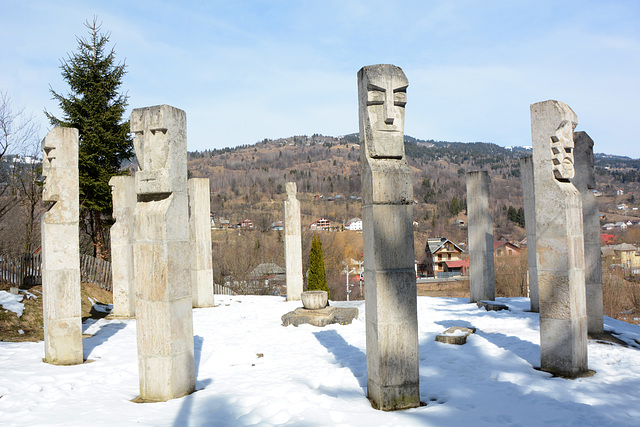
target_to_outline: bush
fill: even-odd
[[[322,243],[320,239],[317,235],[314,235],[312,242],[309,259],[309,271],[307,287],[307,291],[318,290],[326,291],[329,295],[329,290],[327,284],[322,248]]]

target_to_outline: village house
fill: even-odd
[[[425,249],[425,260],[418,265],[418,274],[423,276],[444,277],[450,277],[464,274],[468,265],[468,260],[463,259],[464,254],[464,250],[457,245],[446,238],[434,238],[428,240]]]
[[[494,256],[498,257],[508,255],[506,256],[513,255],[520,255],[520,248],[517,246],[507,241],[501,240],[499,241],[494,241],[493,246]]]
[[[640,274],[640,254],[639,250],[636,246],[626,243],[616,245],[602,246],[602,258],[608,264],[618,266],[633,274]]]
[[[314,222],[309,226],[309,230],[322,231],[329,231],[331,227],[331,223],[328,219],[324,218],[320,218]]]
[[[362,220],[359,218],[351,218],[345,225],[345,230],[360,231],[362,230]]]

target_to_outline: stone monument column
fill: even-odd
[[[358,73],[359,119],[361,155],[363,234],[366,298],[366,344],[368,397],[374,408],[390,411],[420,406],[419,381],[416,275],[414,265],[413,210],[412,173],[407,163],[404,150],[404,114],[408,81],[400,67],[383,64],[362,67]]]
[[[112,189],[113,209],[113,216],[116,221],[110,230],[111,248],[111,262],[113,287],[113,315],[117,317],[135,317],[135,291],[133,258],[134,218],[134,211],[136,203],[135,180],[134,176],[113,176],[108,183]]]
[[[473,171],[467,173],[467,200],[468,222],[469,254],[469,268],[470,302],[473,303],[483,300],[495,301],[495,287],[493,245],[493,225],[491,212],[489,206],[489,176],[487,171]]]
[[[167,105],[133,109],[130,121],[131,131],[135,134],[134,146],[139,165],[139,169],[135,176],[137,199],[135,210],[135,233],[134,256],[136,299],[137,336],[140,394],[141,401],[164,401],[189,394],[195,390],[194,348],[192,318],[192,287],[190,277],[190,253],[187,184],[186,125],[186,112]]]
[[[42,141],[43,159],[43,167],[42,174],[45,178],[43,189],[43,201],[50,206],[41,221],[43,310],[44,326],[45,362],[58,365],[82,364],[83,360],[81,309],[81,291],[79,249],[79,199],[78,154],[79,134],[77,129],[65,127],[54,127]]]
[[[302,255],[301,240],[301,231],[300,204],[296,197],[297,188],[295,182],[286,182],[286,188],[287,198],[284,203],[284,232],[285,236],[284,240],[286,277],[287,301],[300,300],[303,289]]]
[[[526,234],[527,240],[528,276],[529,287],[530,309],[531,312],[539,312],[538,280],[536,254],[536,231],[535,208],[534,179],[533,164],[533,160],[532,156],[527,156],[520,159],[521,183],[522,183],[524,204]]]
[[[208,178],[190,178],[188,182],[189,203],[190,211],[189,225],[191,248],[191,271],[193,307],[214,307],[211,233],[210,206],[210,182]]]
[[[571,181],[580,192],[582,197],[585,264],[586,306],[588,325],[588,333],[597,335],[604,333],[603,320],[603,292],[599,208],[597,200],[593,192],[595,188],[595,182],[593,148],[593,141],[586,132],[575,132],[573,135],[575,147],[575,176]]]
[[[574,377],[587,370],[587,333],[582,206],[580,193],[570,181],[574,177],[573,130],[577,123],[577,116],[566,104],[552,100],[531,104],[536,226],[536,247],[539,293],[540,325],[541,369],[564,377]]]

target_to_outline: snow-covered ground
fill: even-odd
[[[0,343],[0,425],[120,426],[279,425],[321,426],[445,426],[512,425],[595,426],[640,425],[640,345],[640,327],[605,318],[606,327],[635,348],[589,341],[589,367],[597,372],[589,378],[565,380],[534,369],[539,363],[538,315],[526,312],[528,299],[498,299],[509,306],[511,311],[487,312],[463,299],[419,297],[420,391],[425,406],[405,411],[383,412],[372,409],[366,397],[364,302],[333,303],[337,306],[357,306],[361,316],[351,325],[282,327],[280,317],[300,305],[277,297],[238,297],[216,296],[216,308],[194,310],[194,335],[198,391],[189,396],[162,403],[131,403],[139,394],[136,349],[136,324],[134,320],[100,320],[86,326],[86,332],[94,336],[84,339],[84,355],[90,362],[75,366],[53,366],[42,362],[43,343]],[[475,326],[477,330],[462,347],[435,342],[435,335],[451,326]]]

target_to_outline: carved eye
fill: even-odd
[[[367,105],[380,105],[384,104],[385,98],[385,94],[383,90],[370,89],[367,93]]]
[[[406,92],[395,92],[394,95],[394,105],[398,106],[403,107],[406,105],[407,99]]]

